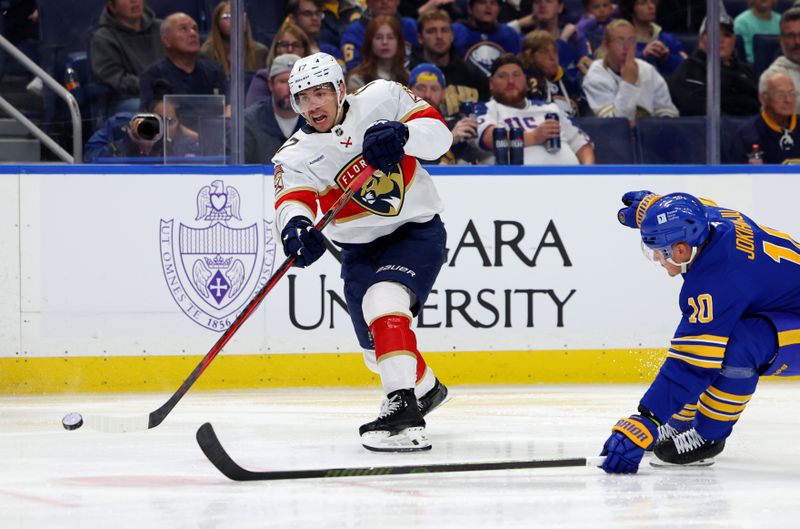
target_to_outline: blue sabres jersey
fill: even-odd
[[[696,401],[697,395],[687,394],[689,379],[710,381],[721,369],[732,330],[743,317],[761,315],[776,323],[789,321],[789,327],[800,328],[800,244],[787,234],[758,224],[738,211],[711,206],[706,206],[712,226],[710,238],[700,251],[686,274],[679,300],[682,317],[668,351],[666,360],[653,384],[640,402],[661,420],[666,420],[685,404]],[[780,346],[799,346],[800,330],[782,331],[780,324],[776,324]]]
[[[492,64],[501,54],[507,52],[517,55],[520,51],[520,36],[506,24],[497,24],[496,29],[490,33],[482,32],[469,25],[457,22],[452,25],[454,40],[454,46],[463,60],[476,66],[489,77]]]

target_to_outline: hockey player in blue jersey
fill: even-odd
[[[624,208],[617,213],[620,223],[640,230],[643,250],[672,276],[682,275],[684,280],[679,301],[682,317],[660,371],[639,403],[638,413],[617,422],[601,453],[605,458],[601,468],[610,473],[636,473],[645,450],[652,448],[657,458],[666,464],[697,465],[721,452],[726,440],[754,393],[760,376],[796,375],[800,373],[800,244],[785,233],[759,225],[744,214],[683,193],[658,196],[648,191],[635,191],[623,195]]]

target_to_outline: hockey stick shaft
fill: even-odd
[[[201,449],[212,464],[224,475],[234,481],[264,481],[317,478],[329,478],[359,476],[376,476],[410,474],[484,471],[567,467],[597,466],[603,458],[578,458],[543,460],[509,461],[470,463],[439,463],[402,466],[346,468],[338,468],[298,470],[254,471],[245,469],[236,463],[225,450],[210,423],[205,423],[197,430],[196,439]]]
[[[257,308],[266,296],[293,265],[297,257],[293,255],[286,258],[265,284],[248,303],[172,396],[159,408],[149,413],[145,422],[143,418],[119,418],[109,417],[87,418],[86,425],[102,431],[129,431],[151,429],[162,423],[166,417],[195,383],[227,343]],[[353,178],[345,191],[334,203],[316,224],[315,228],[321,231],[334,219],[336,215],[373,174],[375,169],[366,164]]]

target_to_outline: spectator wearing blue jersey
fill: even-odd
[[[536,22],[534,28],[549,32],[556,40],[558,49],[559,63],[566,73],[572,78],[579,79],[587,72],[592,60],[592,50],[585,37],[577,27],[573,24],[561,22],[561,16],[565,10],[563,0],[533,0],[532,15]]]
[[[737,130],[734,151],[730,153],[733,163],[774,164],[800,163],[800,128],[798,128],[798,117],[795,111],[798,95],[795,87],[787,72],[778,68],[765,70],[759,81],[759,97],[762,107],[761,113],[740,125]]]
[[[569,117],[591,114],[582,89],[580,81],[568,75],[559,63],[558,50],[555,38],[548,32],[544,30],[535,30],[526,35],[522,43],[522,50],[519,57],[524,66],[529,85],[529,98],[557,104],[564,114]]]
[[[674,193],[662,196],[643,190],[625,193],[622,198],[624,206],[616,215],[621,224],[639,230],[640,242],[649,260],[662,267],[669,276],[682,278],[679,297],[681,319],[670,342],[670,347],[657,375],[639,402],[637,412],[617,422],[600,455],[606,456],[601,468],[609,473],[636,473],[645,450],[652,448],[655,457],[650,464],[656,466],[707,465],[722,451],[740,417],[753,397],[761,376],[794,376],[800,373],[800,345],[796,338],[800,332],[800,245],[789,234],[763,226],[745,214],[684,193]],[[688,425],[675,427],[675,413],[686,416]]]
[[[773,9],[778,0],[747,0],[750,6],[748,10],[741,12],[734,20],[734,27],[736,34],[741,36],[744,42],[747,61],[752,64],[754,60],[753,47],[753,37],[757,34],[763,34],[778,35],[780,32],[780,23],[781,15]]]
[[[583,15],[576,24],[577,29],[584,35],[592,50],[596,50],[601,45],[604,35],[605,29],[609,22],[619,17],[618,7],[610,0],[582,0],[584,11]]]
[[[462,57],[464,61],[478,67],[488,78],[493,63],[499,56],[506,52],[516,54],[520,52],[520,39],[518,33],[507,24],[502,24],[497,22],[501,7],[500,0],[469,0],[468,10],[469,18],[465,23],[457,22],[453,24],[454,45],[458,54]]]
[[[362,13],[363,9],[359,0],[326,0],[323,5],[323,17],[321,23],[321,29],[316,39],[318,44],[327,44],[339,48],[344,30],[352,23],[359,19]]]
[[[383,15],[397,17],[402,27],[402,33],[406,43],[405,56],[410,57],[412,43],[416,41],[417,28],[415,20],[409,17],[401,17],[398,12],[399,0],[367,0],[367,9],[359,19],[347,26],[342,35],[340,46],[347,70],[351,70],[361,62],[361,51],[363,47],[367,24],[373,17]]]
[[[659,73],[668,78],[687,56],[680,41],[673,35],[662,30],[661,26],[655,23],[658,4],[658,0],[620,0],[620,11],[621,17],[629,21],[634,25],[636,32],[637,48],[636,57],[646,61],[655,66]]]

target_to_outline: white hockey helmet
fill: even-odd
[[[297,101],[297,95],[304,90],[328,83],[332,84],[336,93],[337,103],[340,109],[343,104],[343,85],[344,79],[342,68],[333,56],[323,52],[318,52],[294,62],[288,81],[291,97],[291,104],[295,112],[302,115],[303,113]]]

